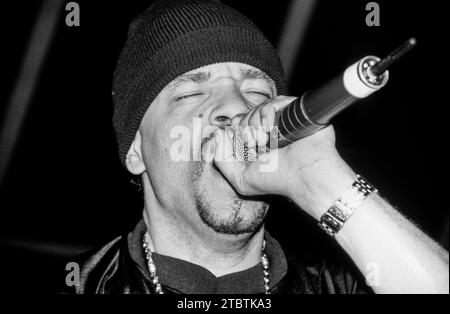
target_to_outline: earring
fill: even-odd
[[[143,191],[141,180],[140,178],[136,176],[137,177],[133,177],[130,179],[130,183],[132,183],[132,184],[137,186],[138,187],[138,191],[141,192]]]

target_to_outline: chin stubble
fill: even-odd
[[[201,180],[206,168],[206,163],[202,161],[200,162],[194,162],[191,170],[194,192],[195,204],[198,212],[203,222],[215,231],[219,233],[236,235],[255,232],[262,224],[267,210],[268,204],[264,203],[260,205],[260,208],[254,208],[253,210],[257,211],[249,222],[243,222],[243,218],[241,215],[240,217],[243,200],[236,195],[232,196],[232,214],[226,220],[218,218],[214,213],[221,209],[213,208],[211,202],[208,201],[208,197],[201,189]]]

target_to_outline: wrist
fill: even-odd
[[[352,184],[356,178],[356,174],[338,154],[322,159],[321,159],[308,168],[303,169],[296,174],[296,183],[293,187],[290,196],[292,200],[315,219],[319,220],[323,213],[325,213],[328,209]]]

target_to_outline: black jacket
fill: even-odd
[[[72,260],[80,266],[80,281],[78,286],[64,286],[59,292],[64,293],[107,294],[150,294],[154,293],[142,248],[142,239],[146,229],[144,222],[140,221],[134,230],[128,234],[117,238],[99,249],[89,252]],[[310,256],[286,254],[277,241],[266,232],[266,253],[270,262],[270,280],[272,293],[291,294],[310,294],[314,293],[323,294],[372,293],[365,284],[358,280],[359,276],[353,267],[347,265],[339,259],[331,263],[325,259]],[[263,277],[261,263],[247,270],[217,278],[203,267],[174,258],[153,253],[153,257],[164,293],[237,293],[255,294],[264,293]]]

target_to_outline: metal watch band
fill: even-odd
[[[361,176],[357,174],[357,177],[350,188],[337,200],[333,204],[320,218],[319,225],[327,234],[333,237],[342,228],[344,224],[351,216],[356,208],[360,205],[362,201],[372,193],[378,193],[377,189]]]

